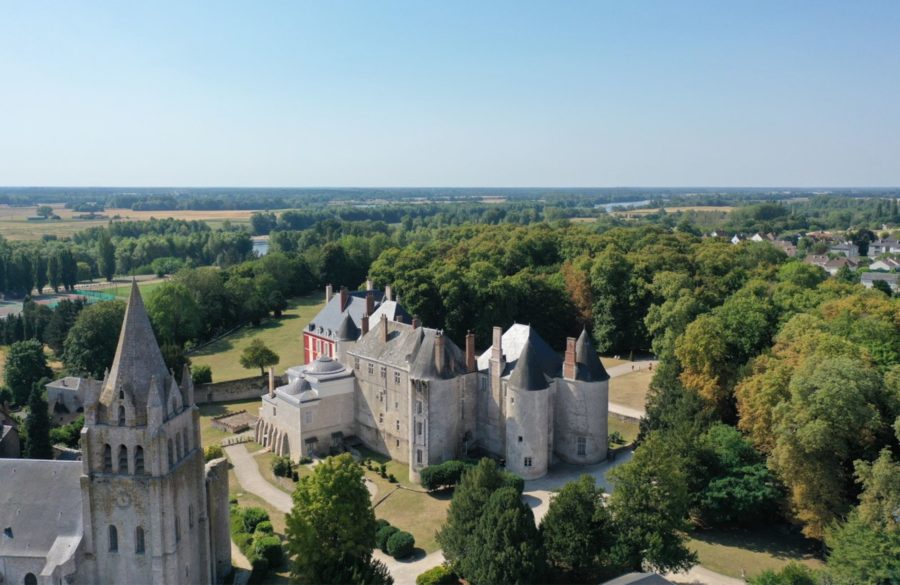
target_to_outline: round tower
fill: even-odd
[[[537,356],[529,333],[508,383],[506,398],[506,468],[527,480],[535,479],[544,476],[547,472],[550,461],[551,425],[550,385]]]
[[[606,459],[608,449],[608,384],[609,378],[591,342],[587,331],[583,330],[577,341],[573,338],[568,338],[562,379],[557,382],[555,417],[554,451],[563,461],[580,464],[593,464]]]

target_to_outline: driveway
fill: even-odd
[[[232,464],[237,479],[243,489],[258,496],[280,511],[286,514],[290,512],[292,507],[292,500],[291,496],[268,482],[260,473],[257,462],[247,450],[244,444],[228,446],[224,448],[225,452]]]

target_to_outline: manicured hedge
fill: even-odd
[[[284,556],[282,545],[280,538],[272,533],[272,526],[267,512],[261,508],[254,507],[248,508],[242,508],[233,503],[230,508],[230,524],[232,540],[251,564],[252,570],[249,580],[251,584],[261,583],[270,567],[278,565],[282,563]]]
[[[248,508],[244,508],[242,514],[244,528],[244,532],[252,535],[255,530],[257,525],[262,522],[270,520],[268,513],[264,509],[257,507],[250,507]]]
[[[257,523],[254,531],[255,535],[261,534],[265,535],[268,534],[270,535],[274,533],[274,529],[272,523],[267,520]]]
[[[397,559],[407,558],[413,552],[415,545],[415,539],[409,532],[401,531],[396,531],[387,539],[387,553]]]
[[[376,534],[376,546],[384,552],[388,553],[387,546],[388,539],[395,533],[399,530],[393,526],[389,525],[379,529]]]
[[[449,460],[440,464],[429,466],[423,469],[420,473],[421,486],[430,491],[441,488],[454,486],[458,484],[464,471],[468,467],[465,462],[457,460]]]
[[[267,536],[263,536],[254,539],[254,551],[256,555],[265,558],[271,567],[279,566],[282,562],[284,557],[284,553],[281,540],[278,536],[272,535]]]
[[[420,574],[416,579],[416,585],[456,585],[459,581],[458,576],[451,571],[450,568],[444,565],[439,565]]]

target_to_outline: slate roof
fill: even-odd
[[[526,339],[518,359],[510,377],[509,382],[510,386],[517,389],[529,391],[543,390],[549,387],[547,376],[544,370],[541,366],[541,359],[538,352],[537,344],[533,340],[533,336],[531,333]]]
[[[62,554],[61,547],[74,553],[74,548],[64,546],[78,543],[83,535],[82,500],[80,481],[82,462],[12,459],[0,459],[0,538],[0,558],[17,556],[46,557],[54,550],[54,556]]]
[[[872,272],[866,272],[861,275],[861,283],[873,283],[876,281],[884,281],[891,285],[897,285],[900,275],[894,273]]]
[[[349,314],[355,326],[360,330],[362,318],[366,311],[366,290],[349,292],[345,307],[341,307],[341,294],[337,291],[308,325],[306,331],[324,338],[335,339],[343,321],[345,314]],[[384,297],[383,291],[372,291],[376,311]]]
[[[380,304],[376,304],[376,308],[374,312],[370,317],[370,323],[374,323],[376,319],[380,319],[381,315],[385,314],[390,321],[396,321],[397,316],[401,316],[404,323],[412,323],[412,317],[401,307],[397,301],[391,300],[383,300]]]
[[[595,382],[608,380],[610,377],[603,366],[586,330],[584,328],[576,343],[576,379],[583,381]]]
[[[504,358],[507,365],[503,375],[511,374],[527,340],[530,339],[535,348],[536,358],[545,374],[551,377],[560,377],[562,366],[562,359],[529,325],[515,324],[502,334],[501,342]],[[477,358],[477,370],[488,370],[492,346],[491,346]]]
[[[447,379],[466,372],[464,352],[447,336],[443,336],[443,369],[439,370],[435,358],[435,338],[442,334],[434,329],[422,327],[413,328],[412,324],[379,320],[370,325],[370,330],[348,353],[353,356],[374,360],[409,372],[411,377],[418,379]],[[382,332],[385,325],[389,328],[387,342],[384,342]]]
[[[672,585],[672,582],[655,573],[642,573],[632,572],[601,584],[602,585]]]
[[[355,341],[357,340],[360,334],[360,330],[353,321],[349,312],[345,312],[344,317],[337,331],[336,336],[337,340],[344,341],[350,340]]]
[[[100,403],[107,406],[111,405],[117,398],[118,391],[130,386],[137,406],[147,406],[151,377],[155,377],[161,384],[164,392],[169,383],[169,373],[166,367],[147,314],[136,281],[132,281],[132,287],[121,330],[113,364],[104,382],[100,397]]]

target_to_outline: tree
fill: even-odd
[[[147,312],[159,339],[161,343],[167,343],[183,346],[185,342],[197,338],[201,330],[200,315],[197,304],[192,294],[183,284],[176,282],[166,282],[155,288],[148,297],[146,304]]]
[[[193,384],[197,386],[204,384],[212,383],[212,375],[211,366],[204,364],[200,364],[192,367],[191,370]]]
[[[125,312],[125,303],[118,301],[99,303],[86,307],[77,317],[64,342],[63,361],[68,371],[73,374],[90,376],[96,379],[102,379],[104,372],[112,365]]]
[[[504,487],[492,493],[476,526],[475,530],[470,536],[472,544],[468,555],[458,560],[459,574],[473,585],[489,585],[499,583],[541,583],[546,569],[540,532],[536,528],[532,511],[522,500],[519,493],[514,488]]]
[[[281,317],[284,311],[288,306],[283,294],[280,290],[272,290],[269,294],[267,299],[268,305],[268,309],[273,312],[275,317]]]
[[[890,286],[886,281],[882,280],[875,280],[872,284],[872,288],[881,292],[890,297],[892,296],[893,292]]]
[[[43,351],[42,343],[34,339],[13,343],[9,348],[4,369],[4,383],[12,391],[14,404],[23,405],[29,401],[29,395],[36,382],[44,378],[49,378],[52,374]]]
[[[50,439],[50,423],[47,403],[43,396],[43,384],[39,382],[33,386],[28,403],[29,411],[25,421],[26,441],[23,457],[33,459],[53,459],[53,454]]]
[[[249,369],[256,367],[260,367],[261,375],[265,375],[265,368],[269,366],[273,366],[279,363],[280,358],[277,354],[267,347],[261,339],[256,338],[241,352],[240,361],[242,367]]]
[[[51,217],[53,214],[53,208],[45,205],[37,207],[36,211],[36,215],[45,219]]]
[[[73,301],[68,299],[62,299],[53,310],[52,316],[44,332],[44,340],[57,356],[62,356],[64,348],[64,343],[69,331],[74,324],[79,313],[83,310],[85,303],[79,299]]]
[[[608,561],[608,554],[612,544],[611,519],[603,501],[603,489],[597,486],[594,477],[583,474],[578,480],[566,484],[551,500],[549,508],[540,526],[548,562],[560,571],[570,574],[574,580],[581,580],[591,576],[600,567]]]
[[[678,453],[664,444],[664,440],[657,431],[652,433],[636,452],[632,460],[612,471],[610,475],[616,486],[610,497],[609,505],[616,542],[613,548],[613,557],[628,568],[638,571],[648,568],[661,572],[687,569],[698,561],[696,555],[686,547],[684,533],[688,528],[687,518],[689,506],[687,482]]]
[[[764,571],[760,574],[747,580],[748,585],[817,585],[819,581],[813,571],[807,567],[798,563],[792,562],[777,572],[771,569]]]
[[[97,250],[98,266],[100,274],[105,277],[107,281],[111,281],[115,273],[116,265],[116,261],[115,257],[116,251],[115,247],[112,242],[108,230],[103,230],[97,242]]]
[[[291,570],[292,578],[299,582],[322,583],[393,583],[372,558],[372,553],[375,542],[376,523],[368,491],[363,481],[362,471],[349,453],[334,457],[330,457],[315,468],[312,474],[301,479],[293,493],[293,507],[286,519],[287,547],[292,565]]]
[[[846,522],[834,525],[826,533],[825,541],[829,549],[827,557],[827,572],[834,585],[877,585],[900,582],[900,528],[896,524],[892,527],[886,528],[874,526],[863,520],[856,509],[849,514]]]

